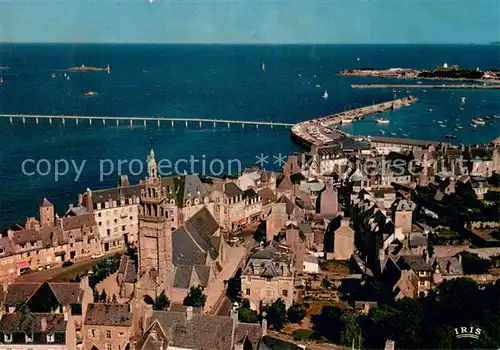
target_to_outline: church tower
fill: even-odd
[[[145,186],[141,193],[141,200],[139,210],[139,217],[138,282],[136,286],[136,298],[143,298],[148,296],[154,299],[163,292],[170,298],[172,298],[172,290],[174,269],[172,259],[172,233],[171,220],[167,208],[169,200],[167,199],[168,194],[157,172],[157,167],[152,140],[148,161],[148,175],[145,181]]]

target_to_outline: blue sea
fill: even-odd
[[[500,69],[500,46],[456,45],[296,45],[257,46],[233,45],[54,45],[2,44],[0,48],[0,66],[10,66],[8,70],[0,71],[4,81],[0,86],[0,114],[79,115],[102,116],[191,117],[255,121],[271,121],[293,123],[394,98],[392,90],[352,90],[350,84],[391,82],[374,78],[342,77],[337,74],[340,69],[369,67],[376,68],[406,67],[428,69],[447,63],[467,68]],[[137,160],[129,170],[128,164],[136,158],[145,164],[151,136],[154,141],[156,157],[173,164],[180,159],[198,159],[195,171],[205,173],[234,172],[235,168],[229,169],[229,161],[239,160],[243,167],[254,165],[260,155],[267,156],[264,167],[277,169],[279,156],[301,150],[291,141],[290,130],[283,127],[218,126],[176,123],[174,128],[166,121],[159,129],[153,121],[145,127],[141,122],[103,125],[95,119],[92,126],[85,120],[67,122],[40,120],[38,125],[31,118],[24,124],[18,119],[11,125],[8,119],[0,119],[0,226],[4,227],[37,214],[38,203],[45,197],[55,203],[58,214],[64,214],[69,203],[74,203],[85,188],[98,189],[113,186],[117,183],[117,161],[122,160],[122,174],[128,174],[133,183],[146,174],[138,174],[141,166]],[[464,129],[455,132],[457,143],[485,143],[500,135],[499,125],[478,127],[478,132],[472,132],[467,126],[471,118],[500,113],[500,90],[432,90],[426,92],[415,90],[410,92],[421,100],[411,107],[386,113],[391,122],[388,126],[377,125],[371,117],[348,126],[346,130],[353,134],[376,135],[379,129],[418,139],[442,140],[456,122],[464,125]],[[63,75],[68,68],[81,65],[102,67],[111,66],[111,75],[104,72],[70,72],[68,81]],[[68,174],[55,179],[54,168],[56,160],[66,159],[70,167]],[[79,167],[86,161],[78,178],[71,161]],[[104,158],[103,168],[108,175],[100,177],[100,166]],[[459,109],[462,95],[467,98],[463,109]],[[83,96],[88,91],[98,92],[97,96]],[[439,127],[437,120],[445,120],[446,128]],[[187,166],[179,166],[179,172],[192,170]],[[322,98],[325,88],[330,96],[327,100]],[[27,158],[26,168],[23,175],[22,164]],[[40,164],[37,176],[35,164]],[[59,161],[60,171],[65,165]],[[113,161],[113,172],[108,166]],[[203,159],[207,165],[201,169]]]

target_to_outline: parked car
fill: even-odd
[[[101,253],[99,254],[95,254],[91,256],[91,259],[98,259],[104,256],[105,255]]]
[[[73,265],[74,265],[74,263],[70,261],[64,261],[62,265],[63,268],[69,267]]]

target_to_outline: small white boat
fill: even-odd
[[[352,123],[352,119],[342,119],[341,122],[343,124],[347,124]]]
[[[390,122],[390,120],[381,118],[377,118],[379,119],[376,119],[376,122],[380,124],[389,124]]]
[[[385,135],[385,131],[383,130],[379,130],[379,132],[381,135]]]
[[[0,77],[0,84],[4,83],[3,77]]]
[[[441,127],[445,128],[447,126],[443,124],[440,124],[440,128]]]
[[[328,93],[326,89],[322,97],[322,98],[326,100],[327,98],[328,100]]]
[[[408,134],[403,133],[402,136],[407,137],[408,137]]]
[[[466,100],[466,97],[461,97],[461,104],[465,104]]]
[[[69,75],[66,77],[68,81],[69,79],[70,81],[70,76]]]
[[[433,112],[433,110],[434,109],[430,108],[429,107],[428,112]]]
[[[263,62],[261,67],[263,72],[265,72],[266,68],[265,63],[264,64]]]
[[[360,61],[360,57],[357,57],[357,61],[359,62]]]
[[[390,135],[392,136],[396,136],[396,133],[391,132]]]
[[[422,84],[422,82],[421,81],[417,81],[417,84]]]
[[[485,121],[481,118],[475,118],[477,119],[472,119],[472,122],[478,125],[484,125],[485,123]]]
[[[318,84],[316,84],[316,88],[320,88],[321,86]]]
[[[424,88],[424,90],[421,91],[425,93],[427,92]]]

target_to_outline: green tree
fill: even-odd
[[[352,344],[355,344],[356,348],[361,348],[362,343],[361,334],[361,328],[358,323],[357,316],[355,312],[351,310],[345,310],[340,317],[340,326],[341,324],[339,339],[340,344],[344,346],[352,346]]]
[[[482,274],[487,273],[489,268],[491,267],[492,261],[489,259],[485,259],[480,257],[476,254],[468,252],[461,252],[463,269],[465,274]]]
[[[281,330],[285,325],[289,323],[287,313],[286,306],[283,300],[280,298],[274,302],[270,305],[264,307],[264,311],[266,314],[267,321],[269,328],[276,330]]]
[[[340,319],[341,311],[338,307],[330,306],[324,306],[321,310],[320,314],[312,315],[311,320],[313,326],[313,330],[316,337],[321,337],[325,338],[330,341],[335,343],[339,343],[340,339]]]
[[[253,239],[259,243],[267,241],[266,240],[266,223],[265,221],[261,221],[261,222],[256,230],[253,234]]]
[[[199,286],[194,286],[190,287],[190,289],[187,295],[184,299],[183,304],[186,306],[190,306],[203,308],[206,302],[207,298],[207,297],[203,292],[203,287]]]
[[[163,310],[167,310],[168,306],[169,306],[170,302],[168,298],[164,292],[162,292],[156,299],[153,305],[153,309],[162,311]]]
[[[302,304],[294,303],[287,311],[288,318],[289,322],[294,323],[299,323],[303,320],[307,313],[306,310],[307,310],[306,305]]]
[[[323,278],[321,284],[322,287],[326,289],[329,289],[331,287],[331,283],[327,278]]]
[[[244,299],[242,305],[238,310],[238,318],[240,322],[249,323],[259,323],[259,316],[257,312],[253,310],[250,309],[250,303],[248,299]]]

